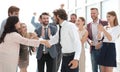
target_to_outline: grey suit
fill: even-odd
[[[47,66],[46,64],[47,68],[47,72],[58,72],[55,70],[57,69],[52,67],[56,67],[56,58],[58,54],[56,48],[56,46],[54,45],[51,46],[51,48],[47,48],[48,52],[49,53],[45,54],[43,52],[43,46],[41,43],[37,51],[37,55],[36,58],[37,56],[38,68],[38,72],[44,72],[44,66],[46,61]],[[49,27],[52,35],[54,35],[56,33],[57,29],[54,25],[50,25],[47,27]],[[42,32],[42,26],[41,26],[34,31],[37,33],[38,37],[40,37]]]

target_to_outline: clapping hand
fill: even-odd
[[[104,31],[104,26],[103,28],[102,24],[98,24],[97,28],[98,26],[98,29],[99,33],[100,32]]]

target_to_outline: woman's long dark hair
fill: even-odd
[[[8,17],[5,25],[4,30],[0,38],[0,43],[4,42],[4,37],[5,39],[6,34],[13,32],[17,32],[16,27],[15,29],[15,24],[19,22],[19,18],[16,16],[12,16]]]

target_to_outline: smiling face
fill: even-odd
[[[75,15],[71,15],[70,17],[70,21],[73,23],[75,23],[77,18]]]
[[[75,23],[78,28],[81,27],[83,27],[85,23],[85,19],[83,17],[79,17],[76,22],[77,23]]]
[[[118,25],[118,21],[117,16],[115,12],[116,11],[111,11],[107,13],[107,19],[108,23],[112,26],[117,26]]]
[[[21,32],[22,34],[27,33],[27,27],[23,22],[21,25]]]
[[[41,20],[43,25],[48,25],[49,21],[49,15],[42,15],[42,16]]]
[[[113,16],[109,14],[107,14],[107,21],[110,23],[114,21],[115,20],[115,16]]]
[[[98,11],[96,9],[92,9],[91,12],[91,18],[94,20],[98,19],[98,15],[99,15]]]

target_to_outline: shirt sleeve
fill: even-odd
[[[40,41],[41,40],[30,39],[22,37],[20,34],[16,33],[12,34],[12,35],[14,42],[18,43],[29,46],[38,47],[39,47]]]
[[[81,52],[82,44],[81,46],[81,41],[79,39],[79,35],[77,27],[75,25],[71,27],[73,28],[69,29],[72,31],[70,31],[70,35],[72,39],[73,43],[74,46],[73,46],[75,50],[75,54],[74,59],[79,60]]]
[[[114,32],[113,30],[111,35],[112,37],[112,41],[114,41],[119,38],[120,34],[120,27],[118,25],[114,30]]]
[[[31,24],[37,29],[39,27],[40,23],[35,22],[35,16],[33,16],[31,20]]]

